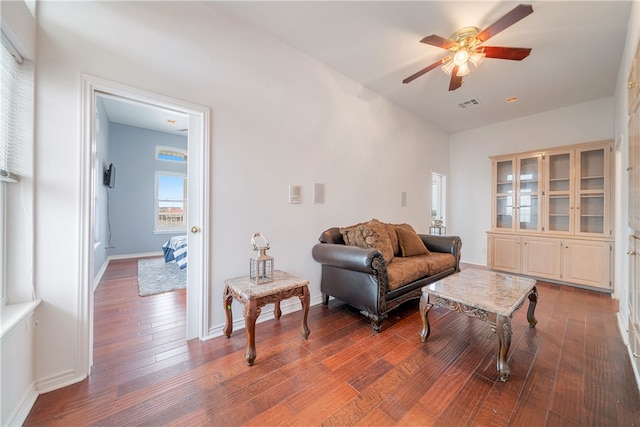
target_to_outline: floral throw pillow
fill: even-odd
[[[393,249],[386,229],[384,224],[374,219],[368,222],[357,224],[347,227],[340,228],[340,231],[344,238],[345,244],[358,247],[372,249],[379,249],[388,264],[391,262],[394,256]]]

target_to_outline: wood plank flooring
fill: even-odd
[[[417,336],[421,326],[417,301],[409,302],[390,315],[380,334],[374,334],[368,322],[355,310],[336,300],[311,307],[308,320],[311,333],[308,342],[299,337],[300,311],[256,325],[257,358],[254,367],[247,366],[243,357],[246,345],[244,330],[235,331],[230,339],[221,337],[202,342],[185,340],[185,290],[146,297],[137,296],[137,260],[112,260],[95,294],[94,368],[88,380],[39,396],[26,422],[25,426],[133,425],[166,426],[214,425],[219,426],[331,425],[348,426],[467,426],[640,426],[640,397],[630,362],[616,323],[614,302],[608,295],[540,282],[536,329],[528,328],[525,306],[515,314],[509,361],[513,374],[506,384],[497,380],[496,363],[497,341],[488,324],[437,307],[430,311],[431,335],[424,345]]]

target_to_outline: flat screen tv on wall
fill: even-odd
[[[104,185],[109,187],[110,188],[114,188],[115,184],[115,177],[116,169],[112,162],[104,172],[103,179],[103,183]]]

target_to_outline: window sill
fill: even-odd
[[[41,302],[41,300],[37,299],[29,302],[13,304],[9,304],[2,307],[0,331],[0,335],[2,338],[7,334],[24,319],[32,313]]]

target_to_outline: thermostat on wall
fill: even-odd
[[[301,197],[302,187],[298,185],[289,185],[289,203],[292,204],[297,204],[301,203]]]

